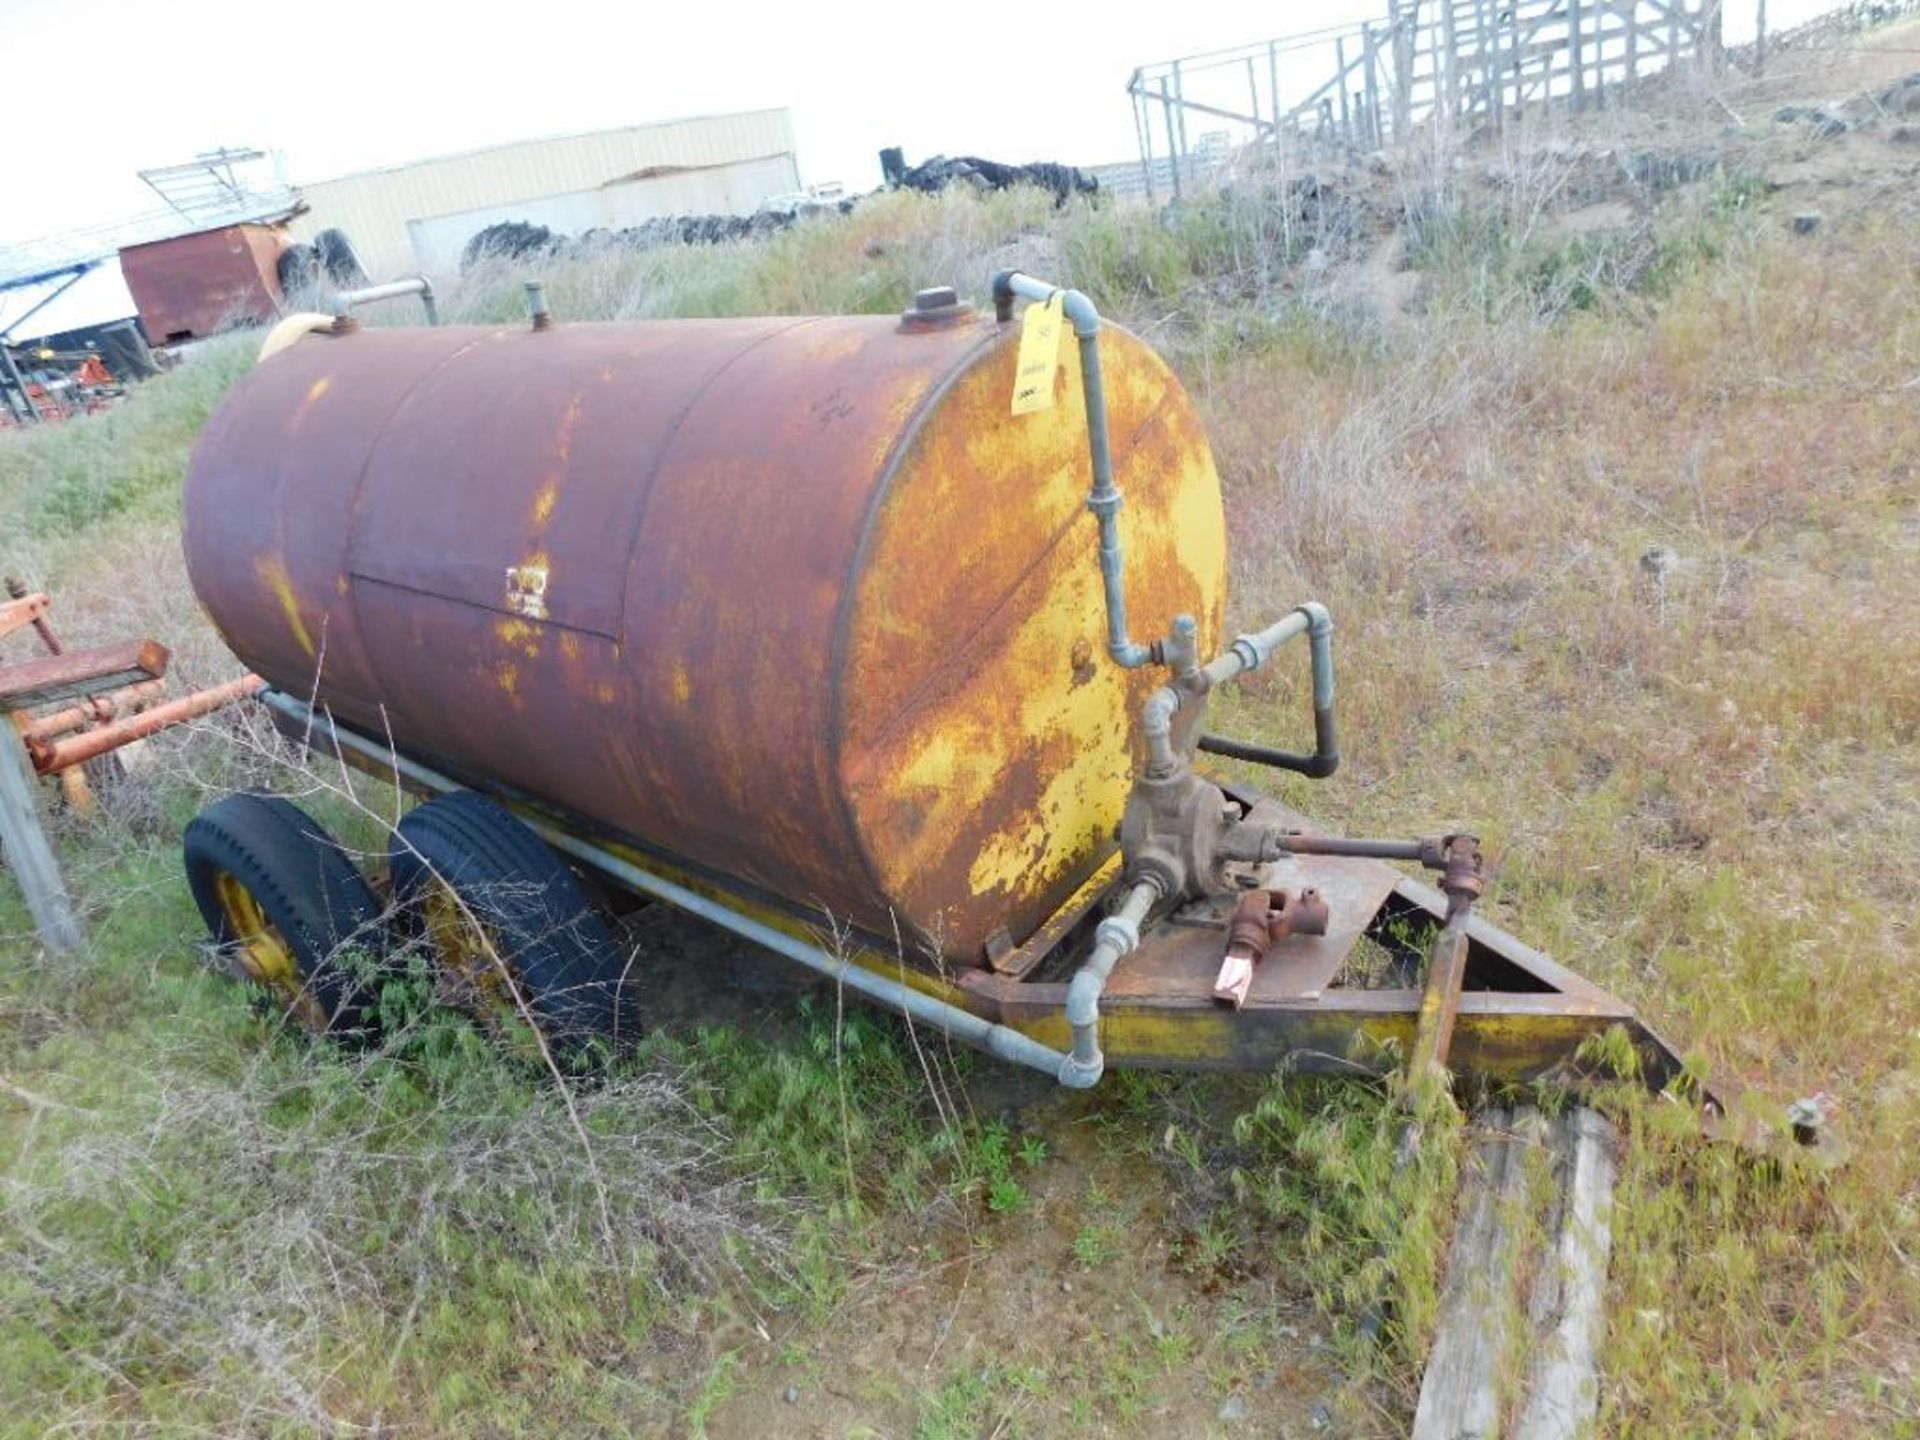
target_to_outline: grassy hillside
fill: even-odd
[[[1828,1091],[1856,1149],[1831,1175],[1763,1167],[1692,1138],[1680,1106],[1621,1102],[1628,1141],[1616,1210],[1604,1430],[1617,1435],[1915,1433],[1920,993],[1909,972],[1920,870],[1920,244],[1908,193],[1795,236],[1743,160],[1685,187],[1581,192],[1582,160],[1520,152],[1483,187],[1413,173],[1304,186],[1255,180],[1166,216],[1053,206],[1041,195],[889,197],[753,245],[606,254],[539,266],[561,319],[897,309],[923,283],[973,287],[1010,262],[1079,286],[1172,358],[1207,419],[1229,496],[1236,621],[1317,597],[1338,617],[1346,764],[1287,799],[1362,834],[1471,820],[1503,863],[1491,906],[1503,923],[1634,1003],[1714,1080],[1783,1098]],[[106,824],[60,834],[94,937],[79,957],[39,955],[11,890],[0,886],[0,1430],[484,1433],[1255,1434],[1219,1405],[1244,1392],[1276,1426],[1394,1434],[1408,1414],[1450,1198],[1447,1143],[1429,1173],[1390,1184],[1391,1119],[1366,1087],[1115,1077],[1091,1098],[1034,1091],[967,1057],[925,1057],[891,1022],[847,1015],[811,992],[791,1023],[697,1001],[610,1083],[564,1098],[499,1060],[414,986],[395,988],[399,1038],[378,1055],[331,1053],[276,1034],[197,959],[198,928],[172,849],[200,796],[247,777],[305,795],[370,848],[386,801],[285,765],[262,737],[224,722],[166,738]],[[0,442],[0,562],[56,590],[61,623],[81,639],[141,629],[178,643],[194,679],[232,671],[185,591],[175,536],[177,484],[194,432],[250,355],[239,340],[146,387],[114,414]],[[1305,700],[1288,673],[1233,701],[1229,731],[1290,742]],[[1402,1323],[1378,1352],[1351,1333],[1386,1241]],[[457,319],[517,315],[521,270],[503,265],[447,297]],[[1565,223],[1600,203],[1618,207],[1599,230]]]

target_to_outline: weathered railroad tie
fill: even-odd
[[[1501,1434],[1521,1440],[1569,1440],[1589,1432],[1597,1410],[1607,1268],[1610,1250],[1615,1138],[1611,1124],[1593,1108],[1577,1107],[1551,1119],[1526,1106],[1513,1111],[1493,1110],[1480,1115],[1441,1300],[1441,1317],[1424,1376],[1412,1433],[1414,1440],[1486,1440]],[[1521,1374],[1508,1369],[1515,1356],[1525,1356]]]

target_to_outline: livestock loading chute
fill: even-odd
[[[619,953],[574,870],[685,908],[956,1038],[1084,1088],[1108,1065],[1380,1074],[1404,1063],[1511,1081],[1575,1076],[1583,1043],[1619,1026],[1655,1088],[1679,1074],[1680,1061],[1626,1006],[1480,917],[1482,858],[1471,834],[1373,842],[1334,837],[1284,806],[1200,769],[1215,754],[1317,777],[1335,769],[1333,617],[1312,601],[1235,636],[1226,632],[1227,523],[1207,436],[1176,377],[1145,343],[1100,319],[1086,296],[1003,272],[986,311],[927,290],[904,315],[556,324],[540,302],[531,326],[362,329],[347,321],[295,316],[205,429],[186,481],[186,549],[194,589],[287,734],[432,797],[396,827],[393,885],[481,1017],[506,1030],[516,1015],[559,1051],[632,1026]],[[193,890],[235,972],[276,989],[290,1013],[316,1029],[371,1026],[365,965],[390,943],[367,884],[310,819],[283,803],[236,795],[195,820],[186,841]],[[1284,663],[1310,676],[1312,745],[1287,753],[1206,732],[1209,691]]]

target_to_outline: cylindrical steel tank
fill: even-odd
[[[420,754],[502,782],[800,906],[900,942],[910,959],[981,965],[989,948],[1024,939],[1109,854],[1134,771],[1138,704],[1164,671],[1124,671],[1108,659],[1080,375],[1066,337],[1051,410],[1011,415],[1017,329],[970,313],[923,330],[890,317],[784,318],[487,328],[376,329],[307,339],[265,360],[239,383],[201,436],[185,487],[186,554],[194,589],[236,655],[273,683]],[[1111,327],[1101,335],[1132,628],[1140,639],[1164,635],[1176,612],[1196,616],[1203,656],[1220,642],[1226,560],[1221,493],[1206,438],[1178,381],[1144,343]]]

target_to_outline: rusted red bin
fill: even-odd
[[[1010,414],[1017,327],[971,315],[917,332],[891,317],[791,318],[498,328],[379,329],[305,339],[241,380],[199,441],[185,489],[186,552],[194,589],[239,658],[274,684],[460,771],[509,785],[807,910],[900,941],[909,957],[979,965],[989,944],[1023,940],[1107,856],[1133,773],[1136,708],[1160,671],[1122,671],[1107,658],[1081,389],[1068,338],[1049,411]],[[1180,384],[1145,344],[1112,327],[1101,334],[1134,634],[1163,635],[1178,611],[1198,617],[1201,655],[1219,648],[1226,562],[1221,494],[1206,439]]]

